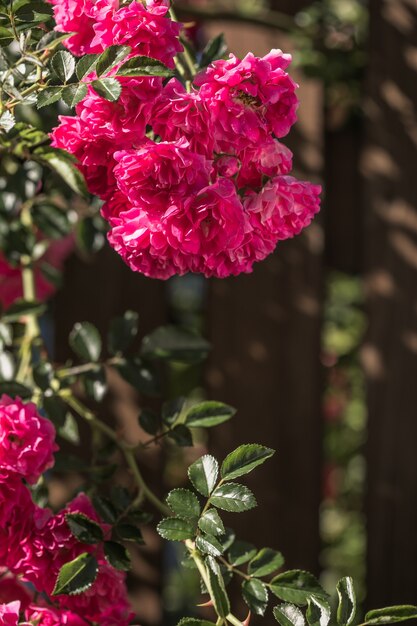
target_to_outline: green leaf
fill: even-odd
[[[85,181],[81,173],[76,166],[66,154],[58,149],[49,147],[47,148],[38,148],[33,151],[33,155],[41,164],[45,164],[58,174],[62,179],[73,191],[82,196],[87,197],[88,195]]]
[[[117,370],[121,377],[141,393],[148,395],[157,395],[159,390],[159,382],[154,372],[147,367],[139,357],[132,357],[130,358],[120,359],[114,367]]]
[[[174,440],[177,445],[183,447],[193,446],[193,441],[191,431],[183,424],[178,424],[168,433],[168,437]]]
[[[95,362],[99,360],[101,352],[101,340],[100,335],[96,327],[92,324],[88,322],[83,322],[75,324],[69,336],[69,343],[74,352],[83,360]]]
[[[20,22],[27,22],[34,23],[45,22],[49,20],[52,14],[52,7],[48,6],[48,4],[40,1],[36,1],[34,2],[26,2],[21,5],[15,12],[15,19]]]
[[[389,624],[417,618],[417,606],[413,605],[398,605],[369,611],[365,616],[365,620],[364,624],[371,626],[372,625]]]
[[[193,363],[201,361],[207,356],[209,349],[209,344],[200,336],[190,331],[179,328],[175,326],[164,326],[157,329],[143,339],[142,346],[142,354],[147,357]]]
[[[348,577],[344,577],[337,582],[337,590],[339,602],[337,612],[337,620],[340,626],[350,626],[354,621],[356,613],[356,596],[352,578]]]
[[[8,309],[7,314],[3,318],[4,321],[9,322],[16,322],[20,320],[20,318],[31,315],[38,317],[44,313],[46,309],[46,305],[43,303],[35,301],[28,301],[21,299],[15,301],[13,305]]]
[[[98,77],[107,72],[108,72],[124,59],[131,51],[131,48],[127,46],[112,45],[107,48],[98,58],[95,69]]]
[[[201,68],[206,67],[211,63],[216,60],[221,59],[227,51],[227,45],[225,41],[224,34],[222,33],[210,40],[204,49],[202,53],[200,64],[199,64]]]
[[[69,595],[76,595],[87,591],[92,585],[97,577],[98,569],[98,563],[94,556],[88,553],[82,553],[78,557],[62,566],[58,575],[52,594],[54,596],[62,594]]]
[[[220,556],[224,551],[222,546],[216,538],[216,537],[210,534],[206,534],[197,536],[195,544],[199,551],[205,554],[210,555],[214,557]]]
[[[143,430],[147,433],[152,435],[156,435],[160,428],[161,424],[158,415],[149,409],[142,409],[139,418],[139,423]]]
[[[104,551],[105,557],[108,563],[113,567],[118,570],[125,571],[129,571],[131,568],[131,560],[128,552],[126,548],[122,544],[112,541],[105,541],[104,544]]]
[[[123,354],[128,349],[138,333],[138,323],[139,317],[137,312],[128,310],[122,316],[116,318],[111,321],[108,337],[108,347],[110,354],[115,355],[120,353]]]
[[[188,470],[188,475],[190,480],[197,491],[205,497],[209,497],[216,484],[218,475],[218,462],[212,455],[204,455],[190,466]]]
[[[9,111],[4,111],[0,116],[0,128],[7,132],[9,132],[16,124],[16,120],[12,113]]]
[[[196,531],[196,524],[192,521],[173,517],[164,519],[158,524],[157,529],[158,533],[165,539],[173,541],[181,541],[193,538]]]
[[[117,79],[113,78],[102,78],[104,79],[96,80],[92,81],[91,85],[98,95],[102,97],[111,102],[116,102],[120,96],[122,87],[120,83]]]
[[[63,88],[62,95],[63,100],[69,107],[73,107],[86,97],[88,90],[86,83],[76,83],[67,86]]]
[[[206,559],[206,566],[208,577],[208,589],[216,611],[219,616],[225,618],[230,612],[230,604],[229,600],[220,568],[216,560],[209,555]]]
[[[4,351],[0,353],[0,381],[11,381],[15,374],[15,362],[12,354],[8,351]]]
[[[73,444],[77,446],[80,442],[80,438],[78,426],[77,422],[72,414],[68,412],[66,414],[64,424],[58,428],[58,433],[60,437]]]
[[[268,602],[268,593],[265,584],[255,578],[251,580],[245,580],[242,585],[242,594],[245,601],[252,613],[259,615],[264,615]]]
[[[233,566],[237,567],[246,563],[252,559],[256,555],[257,551],[256,547],[248,542],[240,541],[235,541],[230,548],[228,555],[229,561]]]
[[[64,401],[61,397],[55,394],[51,390],[47,390],[43,397],[43,407],[48,417],[56,426],[58,428],[64,427],[65,422],[68,410],[67,406]]]
[[[49,238],[56,239],[60,239],[70,233],[72,229],[72,224],[67,213],[51,203],[49,204],[41,204],[35,205],[33,212],[33,220],[36,226]]]
[[[75,71],[75,60],[73,56],[67,51],[59,50],[52,58],[50,64],[54,72],[61,81],[65,83],[71,78]]]
[[[81,80],[86,76],[94,71],[96,63],[100,55],[96,54],[87,54],[78,60],[76,67],[76,74],[78,79]]]
[[[231,480],[243,475],[247,474],[273,456],[276,451],[257,444],[246,444],[240,446],[226,457],[221,467],[221,475],[224,480]]]
[[[5,394],[13,398],[17,396],[23,400],[31,398],[33,393],[32,389],[22,384],[15,381],[4,381],[0,383],[0,396]]]
[[[83,374],[82,379],[84,386],[86,394],[97,402],[101,402],[105,395],[107,391],[107,383],[106,372],[103,366],[96,369]]]
[[[73,536],[83,543],[94,545],[104,540],[103,532],[99,524],[86,516],[85,514],[75,512],[73,513],[66,513],[65,518]]]
[[[224,525],[218,513],[215,509],[210,509],[205,512],[203,516],[199,519],[198,524],[199,528],[204,532],[215,536],[222,535],[225,533]]]
[[[185,397],[178,397],[167,401],[163,403],[162,408],[162,420],[167,426],[171,426],[176,422],[180,415],[183,409],[185,402]]]
[[[95,509],[103,521],[109,524],[113,524],[116,522],[118,515],[117,511],[110,499],[102,496],[93,495],[93,504]]]
[[[331,609],[329,603],[325,600],[321,598],[315,596],[311,596],[308,600],[308,607],[306,613],[307,621],[310,626],[328,626],[331,616]]]
[[[299,570],[290,570],[277,576],[271,581],[270,586],[271,591],[278,597],[284,601],[293,603],[301,606],[306,605],[309,598],[313,595],[317,596],[321,598],[327,599],[327,595],[315,577],[311,574],[305,571]]]
[[[212,401],[208,401],[193,406],[193,407],[186,412],[185,424],[190,427],[198,427],[207,428],[215,426],[228,420],[237,412],[234,408],[220,402]]]
[[[188,490],[180,488],[180,489],[171,490],[166,499],[168,505],[175,515],[187,518],[199,517],[200,513],[200,504],[195,494]]]
[[[222,545],[223,546],[223,550],[225,551],[229,550],[232,545],[235,541],[236,537],[236,534],[234,530],[226,526],[224,535],[219,536],[219,541]]]
[[[248,566],[248,573],[253,576],[258,577],[268,576],[282,567],[284,563],[284,556],[279,552],[269,548],[262,548],[250,562]]]
[[[14,39],[14,35],[13,32],[8,29],[4,27],[0,27],[0,47],[5,47],[9,45]]]
[[[153,76],[170,77],[174,75],[174,72],[168,68],[158,60],[144,56],[136,56],[128,60],[118,69],[117,74],[119,76],[135,77],[136,76]]]
[[[103,218],[98,214],[85,217],[78,222],[76,229],[76,239],[77,245],[81,250],[87,254],[91,254],[99,251],[103,246],[105,242],[105,237],[106,227]]]
[[[123,523],[119,523],[115,528],[117,534],[120,539],[126,541],[131,541],[136,543],[140,545],[144,545],[145,541],[144,542],[143,536],[139,528],[133,524]]]
[[[177,625],[178,626],[216,626],[213,622],[209,622],[205,620],[202,620],[194,618],[184,618],[179,621]]]
[[[273,609],[273,613],[275,618],[280,625],[281,626],[305,626],[305,620],[303,615],[299,608],[298,608],[292,604],[281,604]]]
[[[255,507],[257,504],[256,500],[252,492],[245,486],[234,483],[224,483],[215,489],[215,490],[210,497],[211,504],[223,510],[230,512],[241,512],[249,510]]]

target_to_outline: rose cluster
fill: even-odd
[[[66,521],[67,513],[81,513],[101,525],[105,538],[109,533],[109,528],[99,518],[87,496],[81,493],[61,512],[54,514],[48,509],[41,508],[33,502],[28,484],[34,484],[44,471],[54,465],[53,453],[57,450],[54,427],[50,421],[38,414],[36,405],[3,395],[0,399],[0,625],[35,624],[39,626],[87,626],[92,623],[98,623],[104,626],[127,626],[132,616],[127,598],[124,575],[109,565],[105,559],[101,545],[88,545],[77,540],[73,535]],[[56,580],[62,566],[85,552],[94,553],[98,563],[98,572],[96,580],[88,590],[78,595],[57,595],[50,599]]]
[[[110,225],[109,242],[131,268],[148,276],[165,279],[175,274],[197,272],[209,276],[225,277],[251,271],[255,261],[260,261],[273,251],[279,241],[294,236],[309,224],[319,209],[320,187],[291,177],[292,153],[280,141],[295,123],[297,106],[296,85],[287,72],[292,57],[277,50],[273,50],[261,59],[249,53],[242,61],[231,54],[228,60],[216,60],[194,78],[193,85],[175,76],[167,81],[159,77],[120,77],[122,91],[118,102],[107,101],[90,88],[86,97],[76,106],[76,116],[61,116],[59,125],[52,133],[53,145],[74,154],[92,192],[104,200],[102,214]],[[181,50],[178,23],[170,19],[167,0],[148,0],[146,4],[134,1],[119,8],[116,0],[53,0],[57,30],[73,34],[64,43],[76,55],[101,52],[112,45],[129,45],[132,55],[151,57],[171,68],[175,67],[174,58]]]

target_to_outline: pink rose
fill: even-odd
[[[15,601],[7,604],[0,604],[0,626],[17,626],[19,621],[20,603],[19,601]]]

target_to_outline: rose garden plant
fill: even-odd
[[[0,331],[0,624],[44,626],[126,626],[135,620],[127,595],[126,574],[130,569],[129,542],[143,543],[140,526],[154,522],[163,539],[184,543],[184,564],[200,576],[202,593],[212,611],[212,621],[184,616],[182,626],[247,625],[253,616],[263,616],[271,603],[276,621],[283,626],[327,626],[332,619],[345,626],[355,622],[356,604],[353,581],[344,577],[337,586],[338,604],[333,619],[329,596],[313,575],[301,570],[284,571],[284,557],[275,549],[245,543],[223,524],[222,511],[241,513],[257,505],[254,495],[240,480],[275,453],[265,445],[247,444],[232,451],[221,463],[208,453],[188,467],[189,488],[174,489],[161,501],[144,481],[140,465],[148,447],[157,442],[191,447],[194,429],[215,428],[234,416],[235,409],[215,400],[197,403],[181,398],[164,402],[159,415],[142,408],[139,420],[148,438],[135,447],[101,417],[109,369],[113,369],[144,396],[161,393],[160,374],[171,361],[195,363],[207,356],[208,344],[190,331],[168,326],[157,329],[142,340],[139,352],[131,348],[138,331],[138,315],[130,310],[112,321],[105,342],[92,323],[77,322],[68,339],[77,362],[57,365],[47,348],[38,322],[45,310],[45,299],[53,293],[63,260],[76,245],[95,252],[107,231],[107,240],[132,270],[159,279],[195,272],[223,278],[252,270],[253,264],[271,254],[279,241],[298,234],[318,212],[320,187],[291,176],[292,154],[281,141],[296,120],[296,85],[287,71],[291,57],[275,49],[263,58],[226,56],[223,38],[217,37],[202,51],[195,49],[167,0],[120,3],[116,0],[0,0],[0,242],[0,301],[2,305]],[[85,487],[61,511],[52,511],[48,503],[48,473],[60,451],[55,437],[73,440],[77,422],[84,420],[92,428],[94,452]],[[417,616],[415,606],[399,606],[368,612],[364,625],[391,623]],[[227,590],[231,578],[239,579],[249,615],[236,615]],[[130,488],[107,488],[115,459],[129,470]]]

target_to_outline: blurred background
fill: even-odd
[[[221,281],[190,276],[163,283],[132,274],[107,246],[95,257],[73,255],[66,263],[64,286],[53,302],[56,358],[63,361],[68,357],[67,335],[75,321],[89,320],[105,330],[111,318],[129,308],[140,312],[142,334],[167,321],[199,328],[213,345],[208,363],[201,369],[177,368],[172,374],[172,394],[184,393],[221,400],[238,408],[237,416],[198,444],[197,449],[180,455],[158,449],[150,456],[148,472],[159,491],[185,483],[184,467],[207,447],[220,457],[242,442],[259,442],[277,449],[276,456],[247,482],[256,494],[260,507],[233,521],[241,539],[253,541],[261,534],[262,544],[282,550],[289,568],[305,568],[321,576],[324,585],[330,588],[341,575],[354,575],[359,596],[365,608],[417,601],[417,83],[417,4],[409,0],[177,0],[179,18],[190,24],[192,36],[201,44],[223,31],[231,51],[241,56],[250,50],[259,56],[276,47],[294,53],[293,75],[300,84],[299,122],[284,141],[295,153],[296,175],[323,183],[323,209],[318,219],[297,239],[280,243],[274,255],[254,268],[253,274]],[[195,590],[189,572],[176,566],[177,555],[164,549],[157,538],[150,534],[145,548],[138,551],[136,569],[140,582],[131,590],[142,625],[173,624],[186,606],[195,606]],[[136,400],[119,381],[115,381],[111,404],[121,420],[137,422]]]

